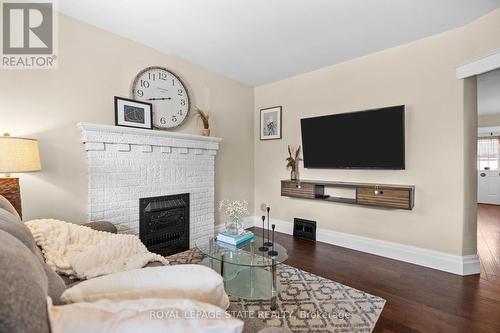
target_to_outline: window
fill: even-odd
[[[498,136],[492,136],[488,137],[482,137],[478,138],[478,170],[498,170],[499,162],[499,155],[500,141]]]

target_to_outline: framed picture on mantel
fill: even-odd
[[[266,108],[260,110],[260,140],[265,140],[282,139],[282,106],[276,106],[274,107]]]
[[[153,129],[152,120],[152,104],[140,101],[133,100],[115,96],[114,98],[115,112],[115,125],[120,126],[140,128],[147,129]]]

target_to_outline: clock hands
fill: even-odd
[[[158,98],[152,97],[154,98],[149,98],[146,100],[170,100],[173,98],[169,97],[156,97]]]
[[[155,97],[151,98],[149,98],[147,99],[153,101],[156,100],[170,100],[173,98],[169,97]],[[159,87],[156,88],[162,92],[166,92],[169,90]]]

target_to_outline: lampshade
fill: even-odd
[[[41,165],[37,140],[31,139],[11,137],[7,135],[0,136],[0,173],[13,173],[37,171],[41,170]]]

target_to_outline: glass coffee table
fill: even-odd
[[[213,238],[199,240],[195,242],[196,247],[207,257],[201,263],[220,273],[223,278],[225,289],[229,295],[252,300],[271,300],[271,310],[276,310],[276,305],[277,295],[281,287],[276,277],[276,266],[286,261],[288,257],[286,249],[278,243],[274,243],[273,246],[263,246],[264,240],[260,237],[256,236],[251,240],[237,247],[218,242]]]

